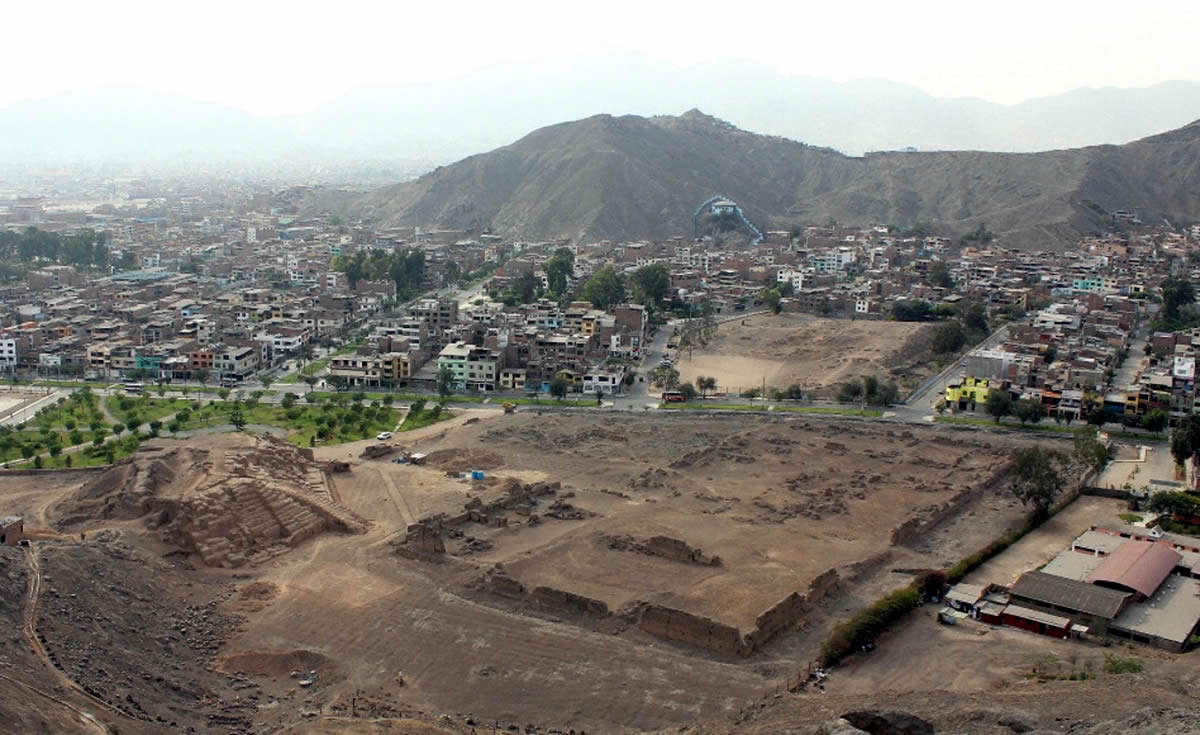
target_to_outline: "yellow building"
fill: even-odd
[[[986,402],[989,392],[990,379],[984,378],[978,378],[966,376],[958,383],[947,384],[945,398],[948,403],[968,404],[973,403],[980,404]]]

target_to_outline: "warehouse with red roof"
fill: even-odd
[[[1151,597],[1182,560],[1182,556],[1168,546],[1148,541],[1130,540],[1119,545],[1112,553],[1108,555],[1089,577],[1088,581],[1103,587],[1134,593],[1139,601]]]

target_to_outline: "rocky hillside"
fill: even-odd
[[[845,224],[926,223],[946,235],[964,234],[983,222],[1013,247],[1062,247],[1104,226],[1106,210],[1134,209],[1146,220],[1192,221],[1200,210],[1200,123],[1121,146],[1102,146],[1028,154],[968,152],[886,153],[858,158],[780,138],[752,134],[694,110],[678,117],[598,116],[539,129],[511,145],[440,168],[412,182],[382,189],[349,202],[350,211],[384,224],[483,229],[526,239],[569,238],[575,240],[651,238],[691,234],[692,214],[701,202],[718,193],[734,198],[760,228],[785,228],[795,223],[821,223],[831,217]]]

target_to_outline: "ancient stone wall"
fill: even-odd
[[[541,607],[555,610],[599,616],[609,616],[609,608],[605,602],[545,586],[538,586],[531,592],[528,599],[533,603]]]
[[[693,547],[684,541],[666,536],[655,536],[648,539],[641,539],[630,536],[605,536],[601,539],[611,549],[640,553],[664,558],[675,561],[706,566],[719,566],[721,562],[720,557],[709,557],[699,548]]]
[[[428,554],[440,554],[445,553],[445,546],[439,530],[419,523],[408,526],[404,545],[412,550]]]
[[[912,517],[893,528],[890,539],[892,545],[901,545],[928,532],[944,521],[962,512],[968,504],[985,492],[994,488],[1006,478],[1009,470],[1008,463],[995,469],[982,481],[969,485],[955,495],[948,501],[931,512]]]
[[[641,629],[651,634],[665,639],[679,642],[727,655],[745,657],[752,651],[737,628],[711,619],[676,609],[655,605],[648,605],[643,609],[639,624]]]

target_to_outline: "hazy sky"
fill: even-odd
[[[87,88],[134,87],[229,104],[261,114],[303,112],[357,87],[404,87],[422,81],[448,81],[494,67],[562,66],[573,60],[620,55],[685,66],[724,58],[758,62],[784,73],[844,80],[869,77],[908,83],[937,96],[974,96],[1007,104],[1083,86],[1144,86],[1168,80],[1200,80],[1200,56],[1194,41],[1200,29],[1200,2],[1189,0],[1126,2],[1060,0],[977,2],[798,2],[794,0],[669,3],[653,0],[596,2],[398,2],[314,1],[88,2],[13,2],[2,12],[6,33],[0,47],[0,104]]]

